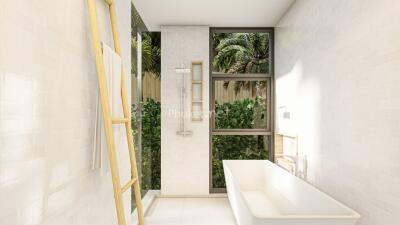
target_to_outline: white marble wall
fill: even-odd
[[[91,171],[95,108],[95,97],[97,90],[97,81],[88,22],[86,1],[76,0],[0,0],[0,225],[102,225],[116,224],[113,195],[110,175],[101,176],[99,171]],[[130,72],[130,0],[117,1],[119,25],[125,70]],[[99,23],[103,40],[112,46],[111,29],[105,1],[97,0]],[[129,176],[128,157],[120,167],[122,180],[127,180]],[[130,214],[130,193],[124,195],[126,210]]]
[[[358,211],[363,216],[357,225],[400,225],[400,85],[400,25],[399,21],[400,1],[394,0],[298,0],[279,23],[276,32],[276,85],[277,107],[286,106],[291,113],[291,119],[278,125],[278,131],[295,133],[299,134],[299,149],[302,155],[307,155],[309,163],[309,182]]]
[[[205,26],[161,26],[161,45],[162,52],[161,61],[162,65],[161,72],[161,168],[161,191],[163,195],[207,195],[209,192],[209,121],[208,117],[209,101],[209,81],[208,83],[209,71],[208,61],[209,55],[209,27]],[[179,112],[180,100],[181,75],[175,74],[175,68],[183,66],[189,69],[192,61],[203,61],[203,78],[204,120],[200,122],[192,122],[186,114],[186,123],[189,130],[193,131],[193,135],[188,137],[182,137],[175,134],[179,129],[179,118],[177,113]],[[187,74],[187,90],[188,96],[186,100],[186,112],[190,111],[190,74]]]

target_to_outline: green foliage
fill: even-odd
[[[224,176],[222,160],[252,159],[268,159],[268,141],[267,137],[263,136],[223,136],[217,135],[212,137],[212,169],[213,177],[212,175],[213,188],[225,188],[225,180]]]
[[[216,55],[217,53],[216,49],[217,47],[220,43],[220,42],[230,36],[230,33],[214,33],[212,37],[213,39],[213,45],[212,47],[213,55]]]
[[[218,71],[226,73],[269,73],[269,35],[266,33],[231,33],[227,36],[222,36],[220,35],[213,38],[220,43],[215,47],[215,55],[213,61],[213,67],[214,71]]]
[[[270,59],[269,48],[270,42],[268,33],[215,33],[213,36],[213,71],[232,74],[247,73],[270,73]],[[242,89],[248,90],[250,87],[255,85],[255,81],[235,81],[235,92],[237,93]],[[228,88],[229,81],[225,81],[224,88]]]
[[[161,73],[161,32],[146,32],[142,34],[142,72],[150,72],[154,74],[159,77]],[[138,75],[137,74],[137,37],[133,36],[131,40],[132,62],[132,74]]]
[[[135,36],[137,34],[138,30],[145,30],[146,28],[146,27],[138,12],[136,8],[132,3],[131,6],[131,36]]]
[[[218,129],[237,129],[260,128],[265,128],[266,124],[266,106],[265,99],[257,96],[255,99],[244,99],[240,101],[230,102],[219,104],[216,101],[215,108],[215,127]]]
[[[147,101],[142,103],[142,189],[147,190],[157,190],[161,188],[161,103],[152,99],[147,99]]]
[[[216,135],[212,137],[212,158],[213,188],[225,188],[225,183],[222,160],[235,159],[268,159],[268,148],[269,142],[266,136],[248,136],[244,135],[240,136],[228,136]],[[215,122],[217,128],[245,128],[258,127],[261,122],[255,118],[260,118],[265,119],[266,116],[262,112],[262,115],[258,115],[259,109],[264,107],[261,105],[266,103],[260,98],[255,99],[247,99],[230,103],[216,104],[216,118]]]
[[[142,133],[141,137],[142,145],[142,151],[141,160],[138,162],[141,163],[141,186],[143,190],[157,190],[161,188],[161,103],[152,99],[147,99],[146,101],[141,103],[142,113]],[[132,109],[132,127],[134,131],[135,139],[138,140],[138,130],[137,115],[136,110]],[[131,107],[135,108],[134,106]]]

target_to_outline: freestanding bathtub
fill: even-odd
[[[228,197],[238,225],[353,225],[359,219],[360,215],[307,183],[267,160],[224,160],[223,163],[227,189]]]

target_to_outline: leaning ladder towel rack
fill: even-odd
[[[95,1],[97,0],[87,0],[88,4],[88,9],[93,48],[95,57],[99,88],[106,136],[106,140],[110,165],[112,180],[118,223],[118,225],[126,225],[126,224],[122,194],[133,186],[136,203],[139,225],[144,225],[144,216],[141,198],[139,179],[137,170],[136,159],[133,140],[131,125],[130,111],[128,105],[124,72],[121,73],[121,94],[124,118],[111,118],[108,93],[107,92],[107,84],[105,74],[104,64],[102,56],[102,52],[97,21],[97,15]],[[121,187],[121,185],[115,149],[115,141],[112,128],[113,124],[124,124],[126,129],[126,133],[128,144],[131,169],[131,180]],[[115,0],[105,0],[109,7],[110,17],[113,37],[115,52],[120,55],[121,54],[116,21],[116,11]]]

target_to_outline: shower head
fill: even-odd
[[[175,68],[176,73],[184,74],[187,73],[185,74],[191,73],[191,70],[186,68]]]

